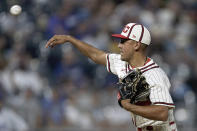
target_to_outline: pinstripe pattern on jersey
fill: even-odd
[[[121,56],[117,54],[107,54],[106,57],[106,63],[107,71],[112,73],[119,76],[117,77],[120,77],[120,71],[121,73],[121,75],[122,77],[126,75],[126,68],[124,68],[126,64],[126,62],[121,60]],[[121,69],[121,72],[120,70],[117,69]],[[117,66],[114,66],[115,65]]]
[[[170,84],[168,79],[165,73],[160,69],[158,65],[151,60],[150,62],[149,62],[144,66],[140,68],[142,71],[147,81],[152,88],[151,89],[150,99],[152,103],[160,105],[164,105],[172,107],[174,107],[174,106],[173,102],[169,93]],[[113,73],[117,75],[118,75],[119,78],[127,74],[127,68],[125,68],[125,63],[129,68],[129,64],[120,60],[120,55],[114,54],[109,54],[107,58],[107,66],[109,73],[110,71]]]
[[[144,74],[148,83],[152,86],[150,96],[149,96],[151,100],[152,103],[156,105],[163,105],[171,107],[175,107],[173,103],[172,99],[169,92],[170,84],[168,79],[165,73],[159,68],[154,68],[154,71],[146,72]]]
[[[170,107],[175,107],[175,105],[174,105],[171,97],[169,91],[169,89],[171,86],[168,78],[164,71],[155,63],[154,63],[152,59],[143,66],[141,67],[137,67],[143,72],[143,76],[144,76],[151,87],[150,91],[150,95],[149,98],[151,103],[155,105],[162,105]],[[169,123],[174,120],[173,112],[170,111],[170,110],[174,111],[171,109],[170,108],[169,113],[168,121],[164,122],[162,121],[158,121],[150,120],[140,116],[133,114],[132,113],[134,124],[137,126],[135,127],[139,127],[150,126],[148,125],[154,126],[155,131],[157,131],[161,129],[161,131],[172,131],[172,129],[176,129],[174,130],[177,131],[176,128],[176,123],[171,125],[173,126],[171,127],[170,128]],[[136,68],[132,68],[127,62],[121,60],[121,56],[118,54],[109,54],[106,58],[107,61],[106,64],[107,69],[110,68],[111,72],[116,75],[121,79],[129,72],[129,69],[134,69]],[[155,126],[160,125],[162,124],[165,124],[165,126],[158,126],[158,128],[155,128]],[[143,129],[142,131],[147,131]]]

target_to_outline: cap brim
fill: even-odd
[[[120,34],[112,34],[112,37],[121,38],[125,39],[129,39],[129,38],[124,36]]]

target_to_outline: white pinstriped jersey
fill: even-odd
[[[148,58],[148,59],[144,66],[140,67],[138,67],[141,71],[146,79],[151,88],[150,87],[150,92],[149,101],[141,103],[138,104],[141,105],[160,105],[167,106],[170,108],[168,114],[168,120],[164,122],[165,121],[161,121],[151,120],[135,114],[131,113],[132,117],[132,120],[135,126],[137,127],[138,131],[146,131],[151,130],[146,128],[152,128],[153,131],[177,131],[176,124],[174,120],[173,112],[173,108],[175,108],[175,105],[174,105],[171,97],[169,91],[171,85],[167,76],[161,68],[150,58]],[[126,62],[121,60],[121,56],[118,54],[107,54],[106,57],[107,64],[106,65],[108,72],[110,72],[116,75],[121,79],[131,70],[134,69]]]

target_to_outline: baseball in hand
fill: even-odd
[[[20,5],[13,5],[10,9],[10,13],[13,15],[19,15],[21,13],[22,9]]]

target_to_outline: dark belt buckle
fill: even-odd
[[[145,128],[149,131],[152,131],[153,129],[153,127],[151,126],[147,126],[147,128]]]

